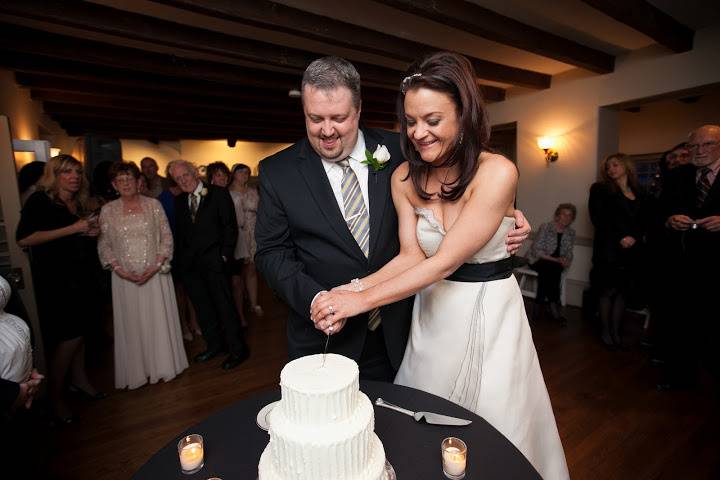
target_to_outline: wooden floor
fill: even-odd
[[[569,327],[563,328],[543,319],[533,324],[534,337],[573,479],[720,479],[720,422],[716,410],[718,399],[716,391],[707,382],[696,392],[658,392],[654,389],[656,373],[642,350],[636,348],[626,352],[607,352],[597,343],[590,321],[583,318],[579,309],[568,308]],[[47,444],[47,470],[46,478],[69,479],[127,479],[155,452],[193,424],[254,392],[271,388],[277,384],[280,370],[286,361],[285,308],[264,290],[261,295],[266,316],[254,320],[248,334],[253,357],[237,369],[227,372],[220,370],[221,358],[203,364],[192,364],[188,370],[171,382],[147,386],[134,391],[113,391],[111,346],[93,361],[92,375],[98,385],[110,393],[109,398],[94,403],[76,397],[72,404],[83,419],[74,425],[60,429],[46,431],[43,444]],[[639,338],[639,319],[629,322],[629,335]],[[201,339],[187,345],[190,356],[203,349]]]

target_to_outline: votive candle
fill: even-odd
[[[193,434],[182,438],[178,444],[178,451],[182,472],[186,474],[190,474],[195,473],[203,467],[204,463],[204,448],[202,435]]]
[[[442,441],[441,447],[443,471],[446,477],[455,480],[463,479],[465,476],[467,457],[467,445],[461,440],[454,437],[448,437]]]

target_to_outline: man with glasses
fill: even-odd
[[[720,379],[720,358],[714,345],[720,331],[718,327],[715,299],[717,292],[717,280],[707,280],[715,277],[720,270],[720,183],[717,179],[720,168],[720,125],[704,125],[691,133],[687,147],[691,155],[691,164],[681,166],[675,169],[663,194],[662,201],[667,213],[666,227],[681,251],[679,258],[670,260],[669,268],[678,273],[674,283],[680,286],[680,297],[673,300],[675,322],[671,345],[666,378],[658,386],[662,388],[692,385],[696,380],[698,360],[705,364],[716,377]]]

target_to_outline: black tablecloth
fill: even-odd
[[[393,466],[399,480],[443,479],[440,449],[441,440],[450,436],[461,438],[468,446],[467,480],[514,479],[541,479],[523,455],[503,436],[483,419],[449,401],[421,391],[387,383],[363,381],[360,388],[373,402],[379,397],[414,411],[428,411],[474,420],[471,425],[463,427],[438,426],[415,422],[412,417],[375,406],[375,431],[383,443],[388,459]],[[132,478],[139,480],[179,479],[189,480],[219,477],[225,480],[255,480],[260,456],[269,441],[268,433],[256,427],[257,412],[267,404],[280,398],[280,391],[276,390],[255,395],[212,415],[171,441],[151,458]],[[194,475],[181,474],[177,450],[178,440],[191,432],[203,435],[205,447],[205,467]]]

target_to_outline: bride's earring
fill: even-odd
[[[461,145],[462,145],[463,142],[463,138],[464,134],[465,133],[461,132],[459,137],[458,144]]]

